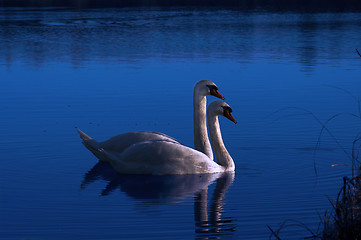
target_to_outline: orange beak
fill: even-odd
[[[212,95],[219,98],[223,100],[225,99],[219,92],[217,89],[213,88],[210,90],[211,95]]]
[[[230,111],[225,111],[224,116],[236,124],[237,124],[237,122]]]

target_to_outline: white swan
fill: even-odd
[[[236,121],[231,114],[232,110],[226,102],[218,101],[214,101],[209,105],[207,114],[211,143],[214,151],[217,158],[218,164],[201,152],[180,144],[171,141],[165,140],[145,141],[134,144],[121,152],[115,152],[103,150],[103,153],[114,169],[121,173],[128,174],[147,174],[162,175],[185,174],[212,173],[231,171],[235,171],[235,166],[233,160],[224,145],[221,134],[218,116],[224,116],[236,123]]]
[[[211,95],[224,99],[224,97],[219,93],[218,88],[214,83],[208,80],[201,80],[195,85],[193,95],[193,110],[194,132],[194,141],[195,149],[204,153],[213,160],[213,155],[208,136],[206,121],[206,96]],[[78,132],[83,140],[83,144],[98,158],[101,160],[108,161],[102,150],[116,152],[120,153],[133,144],[145,141],[164,140],[180,144],[177,140],[163,133],[145,131],[139,132],[130,132],[117,135],[103,142],[98,142],[80,130],[78,128]]]

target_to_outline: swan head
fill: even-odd
[[[211,114],[215,116],[223,116],[227,118],[236,124],[237,122],[233,116],[231,107],[226,103],[218,100],[219,101],[214,101],[210,104],[209,104],[207,112],[209,114]]]
[[[195,86],[194,90],[200,94],[200,95],[207,96],[211,95],[221,99],[224,100],[225,98],[220,94],[218,90],[219,90],[215,83],[211,82],[213,81],[205,80],[200,80]]]

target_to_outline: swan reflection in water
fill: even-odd
[[[197,239],[204,239],[213,238],[219,235],[230,235],[235,229],[235,225],[230,217],[223,221],[221,216],[223,211],[222,207],[226,192],[233,182],[234,178],[234,172],[229,172],[208,174],[172,175],[161,176],[149,175],[127,175],[117,173],[108,163],[99,161],[96,165],[89,170],[84,176],[81,188],[84,189],[91,183],[98,180],[105,180],[109,182],[106,187],[102,190],[101,195],[104,196],[109,194],[118,188],[132,198],[139,200],[163,203],[178,202],[190,196],[194,195],[194,207],[195,229]],[[209,207],[208,205],[208,186],[216,181],[216,185],[211,200]]]

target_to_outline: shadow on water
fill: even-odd
[[[194,196],[194,214],[196,239],[207,239],[216,237],[222,235],[231,235],[235,230],[235,225],[230,217],[222,219],[223,207],[226,192],[233,182],[235,176],[234,172],[210,174],[172,175],[163,176],[147,175],[130,175],[117,173],[108,163],[102,162],[98,162],[85,174],[80,188],[84,189],[90,184],[98,180],[104,180],[108,182],[107,186],[102,190],[101,195],[105,196],[110,194],[119,188],[123,192],[133,199],[147,202],[160,203],[172,203],[181,201],[190,196]],[[210,204],[208,204],[208,187],[216,181],[216,185],[212,195]]]

